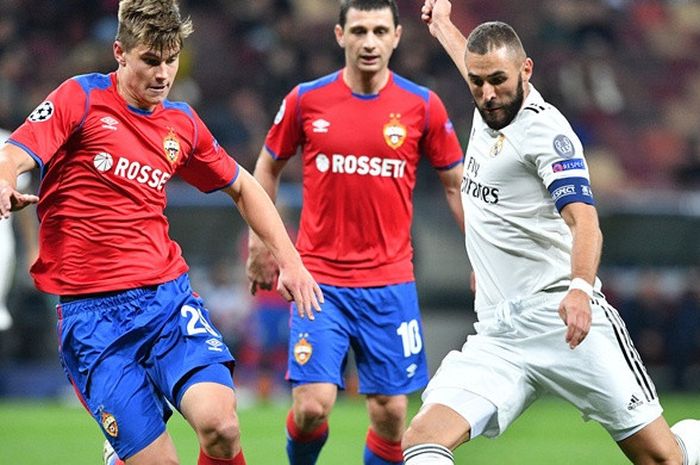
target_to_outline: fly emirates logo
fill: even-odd
[[[164,186],[171,176],[170,174],[135,161],[131,161],[123,157],[117,157],[116,164],[111,154],[104,152],[100,152],[94,157],[93,162],[96,169],[103,173],[109,172],[113,168],[113,174],[120,177],[137,182],[162,192]]]
[[[316,157],[316,166],[319,171],[323,173],[329,171],[340,174],[349,174],[366,175],[376,177],[403,178],[405,173],[406,161],[395,159],[376,157],[334,154],[330,157],[320,152]]]

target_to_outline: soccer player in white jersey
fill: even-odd
[[[606,302],[596,275],[601,251],[602,239],[581,144],[565,118],[539,94],[529,82],[534,68],[513,28],[499,21],[480,24],[466,39],[450,20],[451,4],[446,0],[425,0],[422,18],[453,60],[467,82],[476,105],[462,184],[462,197],[465,213],[467,250],[476,274],[477,334],[468,338],[461,351],[449,352],[423,394],[424,404],[405,434],[402,443],[405,465],[453,465],[452,449],[482,434],[490,438],[500,435],[541,393],[550,392],[578,407],[584,418],[599,421],[634,464],[700,465],[700,421],[687,419],[670,428],[663,417],[656,391],[617,311]]]
[[[15,244],[15,240],[12,222],[8,221],[0,221],[0,331],[9,330],[14,322],[7,306],[7,298],[14,279],[16,258]],[[33,239],[27,226],[20,221],[20,228],[27,243],[24,244],[26,248],[31,249],[34,245],[28,242]],[[23,191],[28,187],[30,179],[29,174],[24,174],[17,179],[17,189]],[[8,138],[10,133],[0,128],[0,144],[5,142]],[[29,253],[26,255],[30,256],[33,254]]]

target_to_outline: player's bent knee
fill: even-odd
[[[238,443],[240,436],[240,429],[237,417],[231,417],[227,418],[221,417],[213,417],[207,419],[197,426],[197,431],[202,447],[207,450],[214,448],[233,449],[234,444]]]

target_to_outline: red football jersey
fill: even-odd
[[[193,109],[186,104],[166,101],[151,112],[131,107],[116,91],[116,73],[77,76],[65,82],[50,94],[12,135],[9,142],[23,148],[38,163],[42,173],[38,213],[41,224],[39,233],[40,255],[31,272],[37,287],[46,292],[61,295],[82,294],[125,289],[162,283],[175,278],[188,269],[179,246],[168,236],[168,222],[163,212],[166,205],[165,184],[176,174],[202,191],[215,191],[234,183],[238,173],[238,165],[219,145]]]
[[[462,150],[442,102],[436,94],[393,73],[385,87],[375,95],[357,95],[344,83],[342,70],[312,82],[301,84],[286,96],[266,139],[265,148],[276,160],[294,156],[301,145],[303,160],[303,204],[297,246],[305,264],[319,282],[332,285],[355,287],[381,286],[414,280],[410,231],[413,211],[412,197],[420,155],[424,154],[435,169],[448,169],[462,162]]]

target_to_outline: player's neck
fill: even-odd
[[[346,84],[354,94],[365,95],[373,95],[377,94],[382,90],[389,80],[390,76],[390,72],[388,68],[384,68],[383,70],[373,73],[364,73],[346,66],[343,73],[343,79]]]

